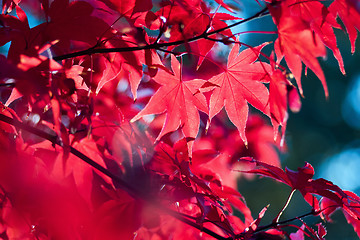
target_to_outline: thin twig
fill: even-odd
[[[289,196],[285,204],[281,210],[275,218],[274,221],[274,223],[278,223],[281,216],[289,204],[295,191],[297,190],[295,189],[293,189],[289,195]]]

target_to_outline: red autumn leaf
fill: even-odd
[[[81,75],[83,71],[84,67],[83,67],[79,65],[71,65],[70,68],[66,68],[65,70],[65,74],[68,79],[73,79],[75,84],[75,87],[78,91],[78,89],[82,89],[86,91],[89,91],[89,89],[87,85],[86,85],[82,76]]]
[[[232,8],[228,5],[226,3],[225,4],[223,0],[215,0],[218,4],[226,9],[231,12],[233,12]]]
[[[7,107],[14,101],[22,97],[23,96],[16,88],[12,88],[14,89],[11,92],[11,94],[4,105]]]
[[[195,138],[199,131],[200,117],[198,111],[199,110],[207,113],[207,105],[205,97],[202,93],[198,92],[198,89],[204,84],[205,80],[197,80],[183,81],[181,73],[181,68],[180,64],[175,57],[171,56],[171,64],[174,74],[174,76],[165,71],[159,71],[154,79],[158,83],[162,85],[152,97],[144,109],[139,112],[131,121],[133,122],[146,115],[153,114],[158,114],[166,112],[166,119],[162,129],[156,140],[159,140],[165,134],[176,130],[180,127],[186,139],[195,139]],[[188,143],[189,154],[191,155],[193,141],[188,142]]]
[[[327,231],[325,227],[324,227],[322,223],[317,223],[319,224],[316,224],[318,228],[317,235],[321,240],[326,239],[324,238],[327,233]]]
[[[257,165],[261,166],[262,168],[246,171],[249,173],[254,173],[272,178],[278,181],[286,184],[290,186],[291,186],[291,183],[286,174],[281,168],[252,159],[246,158],[241,158],[240,161],[251,162],[255,163]]]
[[[111,81],[116,78],[119,74],[121,70],[121,62],[116,62],[112,61],[112,62],[107,61],[105,58],[101,58],[103,59],[104,67],[103,75],[98,83],[95,93],[98,94],[101,89],[107,82]],[[113,54],[114,59],[116,57],[118,57],[118,54]]]
[[[341,197],[341,203],[337,202],[330,198],[326,197],[323,198],[321,202],[321,215],[325,217],[326,220],[331,221],[330,217],[334,212],[336,209],[341,208],[344,215],[349,224],[351,224],[353,227],[358,236],[360,236],[360,197],[355,194],[355,193],[348,191],[344,191],[344,192],[347,196],[343,197],[338,194],[339,197]]]
[[[347,194],[336,185],[331,182],[321,178],[317,179],[311,179],[314,175],[314,169],[311,164],[307,163],[296,171],[291,170],[286,167],[285,171],[278,167],[273,166],[259,161],[253,160],[249,160],[248,158],[244,158],[241,160],[251,163],[255,163],[259,168],[243,172],[249,173],[253,173],[269,177],[286,184],[290,186],[294,190],[299,190],[303,196],[306,201],[317,211],[319,209],[319,205],[318,201],[313,194],[319,195],[328,198],[332,200],[338,204],[342,205],[342,199],[347,198]]]
[[[281,135],[280,146],[282,146],[284,141],[285,135],[286,126],[288,117],[288,111],[287,113],[288,106],[293,112],[297,112],[301,109],[301,104],[300,97],[297,90],[288,79],[285,72],[284,72],[279,69],[275,68],[275,62],[271,60],[271,66],[274,70],[269,74],[270,84],[269,88],[270,96],[269,94],[270,113],[271,121],[273,126],[274,132],[274,138],[276,142],[279,130],[279,126],[283,127],[281,130],[282,134]],[[274,57],[272,52],[271,57],[272,58]]]
[[[269,97],[270,111],[271,120],[274,130],[274,138],[276,139],[278,135],[279,126],[282,126],[282,135],[281,140],[283,141],[285,135],[284,134],[286,129],[286,125],[288,117],[288,111],[287,113],[288,105],[288,88],[292,87],[286,78],[284,73],[277,69],[273,71],[270,77],[270,85],[269,89],[270,93]]]
[[[337,46],[336,37],[333,31],[333,28],[340,28],[340,25],[336,21],[335,17],[321,2],[317,1],[288,0],[287,2],[288,6],[288,10],[294,18],[299,18],[306,22],[314,33],[317,34],[326,46],[331,49],[335,57],[338,61],[341,72],[345,74],[343,59]]]
[[[329,6],[328,10],[336,16],[337,14],[344,24],[346,28],[347,33],[348,33],[351,45],[351,52],[354,53],[355,51],[355,43],[357,36],[357,31],[360,30],[360,14],[358,6],[358,1],[354,0],[336,0]]]
[[[162,63],[156,51],[152,49],[141,51],[135,51],[113,52],[109,53],[105,56],[100,58],[101,63],[104,64],[102,76],[97,85],[96,93],[98,93],[105,84],[118,77],[120,73],[129,81],[131,90],[134,100],[137,100],[137,92],[143,73],[143,64],[145,64],[149,70],[156,70],[159,68],[168,71]],[[145,42],[141,44],[149,44],[147,33],[137,28],[133,35],[118,37],[107,42],[105,45],[110,48],[118,48],[137,47],[136,42],[141,39]]]
[[[16,12],[19,19],[22,23],[23,25],[23,27],[26,33],[27,30],[30,30],[28,19],[26,13],[18,6],[16,6]]]
[[[48,167],[50,169],[49,174],[56,181],[60,182],[67,178],[71,177],[73,180],[75,185],[79,192],[85,200],[90,201],[91,190],[92,186],[91,180],[94,172],[91,166],[79,160],[75,155],[71,154],[69,156],[67,159],[65,158],[68,153],[69,149],[65,148],[53,148],[51,142],[45,141],[40,143],[32,145],[34,152],[48,150],[53,150],[52,156],[57,152],[57,157],[50,160],[46,159],[45,163]],[[101,165],[105,165],[104,162],[103,154],[99,151],[95,141],[92,139],[84,138],[80,140],[73,139],[73,135],[70,135],[72,143],[71,143],[74,148],[88,156],[91,156],[92,159]],[[64,139],[64,144],[68,144],[66,143],[70,140],[62,138]]]
[[[210,121],[224,107],[230,120],[237,128],[243,141],[247,144],[247,140],[245,134],[245,128],[249,110],[247,103],[249,103],[256,108],[263,112],[264,114],[269,115],[269,111],[268,98],[269,94],[267,89],[262,82],[266,82],[265,77],[270,67],[268,64],[261,62],[254,62],[258,59],[261,49],[267,44],[265,43],[256,47],[247,49],[239,53],[240,44],[236,43],[231,50],[228,59],[227,68],[221,73],[211,78],[204,86],[211,84],[214,86],[209,105],[209,115]]]
[[[352,225],[354,229],[354,230],[358,236],[359,238],[360,236],[360,220],[353,217],[349,214],[346,212],[344,212],[344,215],[348,223]]]
[[[224,13],[222,13],[216,12],[218,13],[214,13],[210,14],[212,20],[211,21],[211,30],[215,31],[216,30],[222,29],[228,26],[224,21],[229,20],[242,20],[242,18],[236,17],[232,15]],[[229,28],[228,28],[224,30],[219,33],[233,39],[234,40],[236,39],[232,32],[233,31]]]
[[[292,16],[287,6],[287,2],[282,2],[281,5],[276,7],[268,6],[271,14],[273,17],[274,21],[278,28],[278,38],[275,42],[274,47],[278,63],[284,57],[288,66],[295,78],[301,94],[303,95],[302,85],[301,84],[302,62],[314,72],[320,80],[324,88],[325,94],[328,97],[328,90],[324,74],[316,57],[326,57],[326,50],[319,36],[313,34],[313,31],[309,27],[302,19]]]
[[[225,22],[227,20],[239,20],[240,18],[224,13],[211,13],[209,8],[202,4],[196,4],[189,12],[186,8],[186,6],[170,5],[164,7],[157,12],[157,15],[167,20],[164,23],[166,27],[170,27],[170,40],[171,42],[184,40],[187,49],[185,49],[199,58],[197,66],[198,68],[200,66],[206,56],[215,44],[215,41],[202,38],[194,42],[188,44],[186,40],[195,36],[198,36],[208,31],[212,31],[224,28],[228,26]],[[236,39],[232,33],[231,29],[228,28],[218,33],[229,38]],[[171,46],[167,50],[172,51],[176,46]],[[214,38],[215,34],[211,37]]]
[[[197,63],[197,68],[201,65],[207,55],[213,47],[215,45],[215,41],[204,39],[200,39],[190,44],[191,48],[191,51],[195,53],[194,54],[199,56],[198,65]],[[210,14],[211,20],[209,28],[208,32],[209,31],[214,31],[220,29],[225,28],[228,26],[225,22],[225,20],[239,20],[242,18],[235,17],[229,14],[223,13],[212,13],[214,14]],[[232,29],[227,29],[225,30],[220,32],[219,34],[226,36],[227,38],[231,38],[234,40],[236,39],[231,30]],[[214,38],[215,34],[211,37]]]

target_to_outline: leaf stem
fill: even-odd
[[[285,210],[288,206],[291,200],[293,195],[296,190],[297,189],[292,189],[291,193],[290,193],[288,198],[285,204],[281,210],[273,221],[274,223],[278,223],[281,216]]]

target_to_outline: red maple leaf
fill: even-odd
[[[330,217],[338,208],[342,208],[342,211],[349,224],[351,224],[353,227],[358,236],[360,236],[360,210],[359,212],[360,204],[360,197],[355,194],[355,193],[348,191],[344,191],[344,192],[347,196],[346,198],[342,198],[342,202],[337,202],[330,198],[324,197],[321,202],[321,207],[322,211],[321,214],[327,219],[325,220],[331,221]],[[338,193],[337,195],[340,197]]]
[[[276,7],[268,6],[270,12],[273,17],[274,21],[278,28],[278,38],[275,42],[274,47],[278,63],[284,56],[288,66],[295,78],[301,94],[303,93],[301,82],[302,66],[302,62],[315,73],[322,83],[326,96],[329,96],[324,74],[316,57],[326,57],[326,50],[319,36],[313,34],[313,32],[305,22],[300,18],[292,16],[289,10],[286,2],[282,2],[281,5]]]
[[[97,86],[96,93],[98,93],[103,86],[110,81],[117,78],[122,71],[123,73],[123,77],[127,78],[130,84],[131,90],[134,100],[137,98],[137,90],[141,80],[143,73],[143,63],[150,69],[156,72],[157,69],[160,68],[167,70],[163,65],[158,55],[155,50],[148,50],[150,49],[142,51],[127,51],[119,53],[117,52],[108,53],[106,56],[102,57],[102,64],[106,66],[103,67],[103,74]],[[118,36],[113,39],[108,41],[105,45],[110,48],[115,47],[120,48],[133,47],[137,46],[137,42],[140,41],[139,38],[143,40],[145,44],[149,44],[149,39],[145,31],[140,30],[137,30],[132,33],[135,36]]]
[[[344,24],[348,33],[351,44],[351,52],[354,53],[355,51],[355,43],[357,36],[357,30],[360,30],[360,16],[359,7],[357,7],[358,1],[352,0],[336,0],[329,6],[328,10],[335,15],[338,15]]]
[[[268,90],[262,82],[266,82],[265,76],[270,68],[268,64],[261,62],[254,62],[258,59],[261,49],[267,44],[265,43],[256,47],[247,49],[239,53],[240,44],[236,43],[229,54],[228,59],[227,68],[221,73],[211,78],[203,87],[209,86],[209,82],[213,87],[213,92],[210,98],[209,111],[209,115],[210,121],[224,107],[230,120],[237,128],[243,141],[247,144],[245,133],[245,128],[249,110],[248,107],[247,102],[267,115],[269,115],[269,108],[268,101],[269,95]]]
[[[200,39],[190,44],[192,47],[191,51],[192,50],[195,54],[199,56],[197,67],[199,67],[202,63],[207,55],[213,47],[215,45],[215,41],[206,39]],[[220,29],[226,28],[228,25],[223,21],[228,20],[238,20],[242,18],[235,17],[229,14],[223,13],[212,13],[210,14],[211,20],[208,31],[214,31]],[[223,38],[231,38],[235,41],[235,38],[230,28],[220,32]]]
[[[149,101],[147,105],[131,120],[133,122],[146,115],[153,114],[158,114],[166,112],[166,119],[160,133],[157,138],[158,141],[165,134],[176,130],[180,127],[184,135],[188,139],[195,139],[199,129],[200,118],[198,110],[207,113],[208,109],[205,97],[202,93],[198,92],[198,89],[204,84],[205,80],[197,80],[184,81],[182,77],[180,64],[173,55],[171,58],[171,64],[174,74],[173,75],[165,71],[159,71],[154,78],[156,82],[162,85]],[[191,155],[191,151],[193,140],[188,143],[189,154]]]
[[[319,36],[322,41],[327,47],[331,49],[335,57],[338,61],[341,72],[345,74],[343,59],[337,46],[336,37],[334,33],[333,28],[340,28],[340,25],[336,22],[336,18],[323,4],[318,1],[310,1],[292,0],[288,0],[287,3],[288,10],[293,17],[301,19],[308,24],[312,31]]]
[[[242,172],[253,173],[272,178],[278,181],[288,185],[294,190],[299,190],[303,196],[306,201],[313,207],[315,211],[319,211],[319,203],[317,199],[313,194],[319,195],[330,199],[340,206],[344,207],[343,200],[349,198],[348,194],[347,194],[336,185],[331,182],[326,180],[322,178],[316,179],[311,179],[314,175],[314,169],[311,164],[307,163],[296,171],[291,170],[286,167],[285,171],[278,167],[274,166],[259,161],[253,160],[249,160],[248,158],[244,158],[241,160],[250,163],[255,163],[259,168],[247,171]]]
[[[280,125],[282,127],[281,132],[281,141],[280,145],[284,145],[283,144],[288,116],[287,110],[289,105],[291,110],[296,112],[300,110],[301,104],[300,97],[296,89],[290,82],[286,77],[285,73],[278,69],[275,69],[270,76],[270,85],[269,89],[270,93],[269,98],[271,120],[274,130],[274,137],[276,141],[278,134]]]
[[[174,42],[183,40],[187,49],[186,50],[199,57],[197,68],[200,66],[206,56],[215,44],[215,41],[203,38],[189,44],[187,43],[187,39],[200,35],[206,32],[212,31],[225,28],[224,30],[219,33],[223,37],[236,39],[232,33],[231,29],[225,27],[228,26],[225,21],[230,20],[239,20],[240,18],[224,13],[210,13],[210,8],[200,2],[189,9],[187,9],[189,6],[168,5],[162,8],[156,13],[163,20],[163,29],[169,28],[170,32],[169,42]],[[153,24],[152,29],[160,28],[159,24]],[[176,46],[171,46],[167,50],[172,51]],[[159,23],[160,21],[155,22]]]

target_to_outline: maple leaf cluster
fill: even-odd
[[[5,239],[253,239],[304,239],[304,235],[314,239],[324,239],[326,231],[322,223],[317,224],[317,231],[299,217],[279,221],[287,204],[269,225],[260,225],[268,206],[258,213],[252,213],[242,195],[237,191],[237,179],[245,173],[250,173],[270,177],[290,187],[289,202],[294,191],[299,191],[312,209],[307,215],[319,216],[325,221],[331,221],[331,214],[339,208],[360,237],[360,199],[356,194],[344,190],[324,179],[313,179],[315,169],[308,163],[296,171],[282,170],[278,152],[286,150],[285,133],[289,109],[297,113],[301,107],[303,63],[315,73],[323,85],[326,97],[328,92],[324,74],[317,57],[326,57],[326,47],[331,50],[339,65],[340,71],[345,74],[344,65],[333,28],[346,28],[354,54],[357,32],[360,28],[360,13],[357,0],[335,0],[326,5],[319,1],[284,0],[280,1],[257,1],[262,10],[248,18],[242,18],[236,7],[221,0],[215,0],[216,4],[200,0],[151,1],[147,0],[118,1],[114,0],[59,0],[49,1],[3,0],[0,18],[0,45],[10,44],[9,50],[0,59],[0,238]],[[277,29],[275,42],[251,46],[240,41],[233,27],[270,14]],[[225,63],[217,54],[217,50],[229,47],[230,51]],[[38,19],[38,25],[30,26],[29,17]],[[269,57],[264,52],[264,48],[273,50]],[[290,223],[299,221],[302,227]]]

